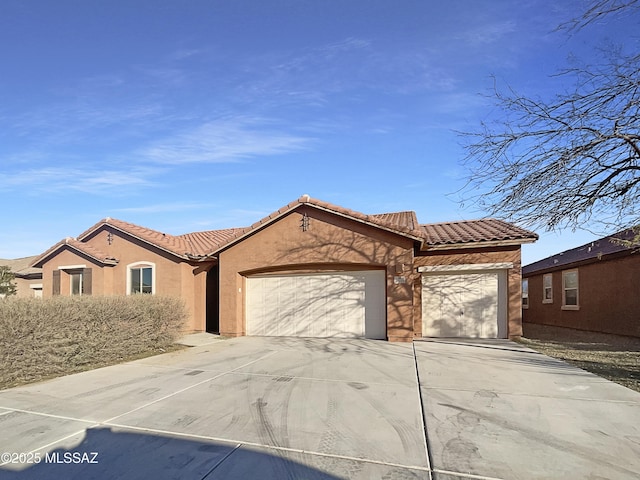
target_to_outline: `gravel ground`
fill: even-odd
[[[519,342],[546,355],[566,361],[571,364],[620,384],[626,387],[640,392],[640,338],[599,333],[528,323],[523,323],[524,335]]]

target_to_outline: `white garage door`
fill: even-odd
[[[246,323],[247,335],[314,337],[361,337],[382,339],[386,338],[386,314],[385,271],[358,271],[348,272],[296,275],[273,275],[247,278],[246,291]]]
[[[506,322],[503,314],[499,295],[500,273],[495,271],[490,273],[442,274],[435,274],[423,275],[422,300],[423,336],[437,337],[499,338],[505,336]]]

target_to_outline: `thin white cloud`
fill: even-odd
[[[465,30],[463,34],[458,36],[457,38],[475,46],[483,46],[501,41],[508,35],[517,31],[517,27],[516,22],[510,20],[504,20],[506,21],[488,22],[484,24],[478,24],[473,28]]]
[[[192,163],[220,163],[233,162],[253,157],[290,153],[308,148],[311,138],[281,131],[274,128],[264,128],[265,123],[268,127],[270,122],[259,119],[238,117],[205,123],[189,131],[162,140],[137,152],[137,156],[143,159],[154,163],[176,165]]]
[[[141,206],[142,207],[131,207],[115,209],[113,211],[117,212],[132,213],[156,213],[179,212],[183,211],[207,209],[213,207],[213,204],[189,202],[174,202],[170,203],[165,203]]]
[[[99,194],[114,194],[133,187],[147,187],[155,184],[149,179],[159,171],[146,168],[112,169],[88,169],[75,166],[70,167],[55,167],[26,169],[11,173],[5,173],[0,179],[0,190],[29,189],[46,192],[63,191],[72,191]]]

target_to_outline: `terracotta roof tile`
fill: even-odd
[[[52,254],[63,247],[67,246],[101,263],[113,265],[117,263],[117,259],[111,257],[92,246],[70,237],[69,237],[56,244],[41,255],[32,263],[35,268],[43,262]]]
[[[386,223],[401,226],[413,230],[417,229],[419,224],[418,223],[416,213],[413,211],[406,211],[402,212],[396,212],[379,214],[371,215],[371,216],[380,220]]]
[[[103,226],[109,226],[184,259],[201,259],[211,256],[271,222],[303,205],[307,205],[408,237],[427,246],[435,246],[502,241],[528,242],[537,239],[537,235],[508,223],[492,219],[419,225],[414,211],[394,212],[368,215],[304,195],[251,225],[245,228],[234,228],[196,232],[175,236],[113,218],[103,219],[74,239],[66,240],[67,244],[100,261],[114,261],[83,242]],[[50,249],[38,258],[38,263],[63,244],[63,241]]]
[[[537,234],[500,220],[494,219],[482,219],[480,220],[436,223],[421,225],[422,232],[423,230],[428,245],[436,246],[441,245],[453,245],[469,243],[476,243],[502,241],[533,241],[538,238]]]
[[[189,253],[193,255],[204,256],[215,250],[221,245],[233,238],[239,233],[240,233],[246,230],[243,228],[231,228],[227,229],[204,231],[184,234],[177,237],[184,240],[189,247]]]
[[[236,241],[287,213],[302,205],[308,205],[344,216],[366,223],[386,229],[402,235],[407,235],[417,240],[422,240],[423,234],[421,230],[410,227],[413,221],[408,219],[412,214],[414,218],[416,213],[410,212],[399,212],[396,214],[390,214],[366,215],[362,213],[319,200],[310,198],[307,194],[290,203],[258,221],[248,227],[240,229],[236,229],[224,243],[220,244],[216,250],[212,250],[209,254],[213,254],[222,248],[230,245]],[[417,227],[417,221],[412,225]]]
[[[155,230],[119,220],[111,218],[107,218],[103,222],[142,240],[152,244],[179,256],[185,256],[190,253],[188,243],[182,238],[178,237]],[[82,235],[77,238],[82,239]]]
[[[82,241],[104,225],[108,225],[114,228],[155,246],[180,257],[187,257],[191,254],[189,245],[184,238],[179,237],[141,226],[113,218],[107,217],[96,224],[78,236],[78,240]]]

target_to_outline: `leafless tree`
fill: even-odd
[[[640,53],[625,53],[621,47],[610,46],[600,50],[602,60],[597,64],[571,66],[557,75],[573,81],[573,88],[548,100],[525,96],[512,89],[503,92],[495,87],[492,96],[501,114],[500,120],[482,123],[477,132],[460,132],[467,152],[465,164],[470,170],[465,200],[471,199],[492,215],[505,216],[528,226],[551,230],[568,227],[574,229],[589,223],[605,225],[605,230],[625,228],[640,225]],[[605,15],[612,15],[636,9],[637,0],[598,0],[579,18],[560,27],[574,30],[583,28]]]

